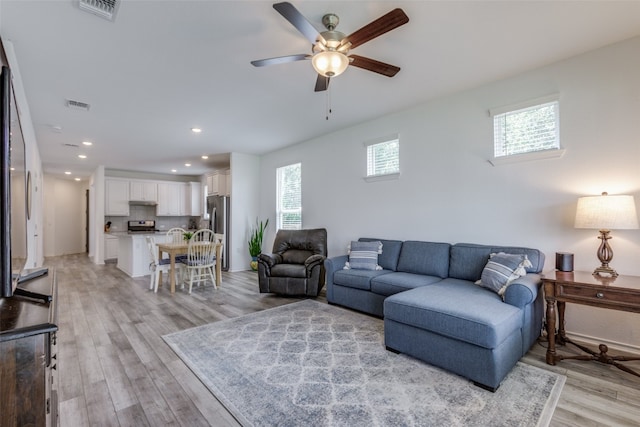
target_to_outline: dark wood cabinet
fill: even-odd
[[[52,296],[52,300],[48,302],[17,296],[0,299],[0,427],[31,426],[58,426],[57,372],[57,348],[56,344],[57,322],[57,285],[54,271],[50,270],[48,274],[20,285],[29,291]]]

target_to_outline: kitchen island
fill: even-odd
[[[138,277],[145,276],[150,274],[149,266],[152,261],[151,255],[147,246],[146,237],[151,235],[157,243],[166,243],[169,238],[165,232],[145,233],[130,234],[123,232],[121,233],[110,233],[118,236],[118,256],[117,267],[131,277]]]

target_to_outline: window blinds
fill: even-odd
[[[301,198],[301,163],[291,164],[277,169],[277,229],[283,229],[294,230],[301,229],[302,225],[301,216],[302,211]]]

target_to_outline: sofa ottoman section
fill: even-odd
[[[522,310],[503,302],[499,296],[470,282],[457,279],[446,279],[438,283],[414,289],[388,297],[384,303],[384,322],[385,344],[389,349],[407,354],[471,379],[477,384],[493,391],[499,386],[500,382],[521,356],[522,342],[521,328],[522,322]]]
[[[401,323],[385,318],[384,324],[385,344],[388,350],[398,353],[402,353],[469,379],[476,385],[493,392],[497,389],[501,382],[512,369],[522,356],[519,350],[521,343],[520,334],[512,334],[496,348],[490,349],[437,334],[433,332]]]
[[[497,295],[470,282],[453,279],[445,279],[444,281],[428,286],[418,288],[391,296],[385,301],[384,312],[385,318],[426,330],[445,336],[486,348],[497,348],[507,337],[515,333],[519,334],[522,321],[522,312],[517,308],[503,302]]]

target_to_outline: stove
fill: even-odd
[[[136,221],[128,221],[127,231],[129,234],[152,233],[159,231],[156,228],[155,220],[138,220]]]

